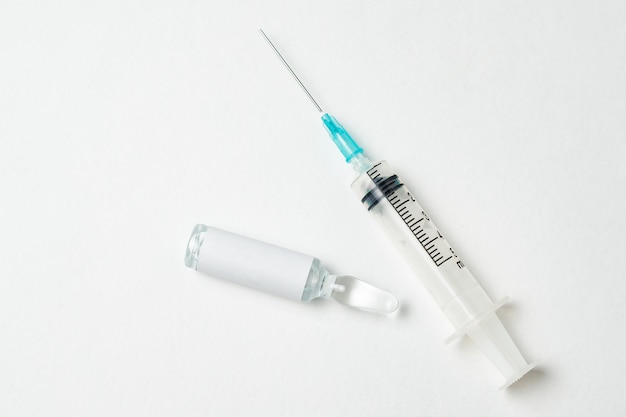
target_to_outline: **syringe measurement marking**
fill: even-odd
[[[452,255],[444,259],[443,255],[437,247],[434,242],[439,239],[439,236],[430,236],[419,223],[426,219],[423,217],[415,222],[415,216],[404,206],[411,199],[403,201],[393,191],[386,197],[394,209],[398,214],[435,264],[435,265],[439,267],[452,258]]]
[[[383,177],[376,168],[378,164],[367,172],[371,179],[389,202],[405,224],[438,268],[453,257],[452,255],[445,258],[435,243],[442,236],[437,230],[437,236],[434,237],[427,232],[420,223],[425,220],[429,220],[425,213],[422,212],[422,217],[417,220],[415,216],[407,205],[412,199],[410,195],[408,199],[403,199],[396,194],[396,190],[401,184],[397,176]]]

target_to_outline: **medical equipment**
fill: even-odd
[[[397,298],[392,294],[377,288],[370,284],[351,276],[339,276],[329,273],[317,258],[202,224],[198,224],[194,227],[186,248],[185,266],[211,276],[233,282],[290,299],[298,301],[308,302],[316,298],[331,298],[345,305],[374,312],[390,313],[396,310],[399,304]]]
[[[260,33],[312,102],[321,115],[321,119],[330,137],[357,174],[351,187],[368,211],[372,215],[427,289],[456,331],[445,342],[451,341],[466,335],[479,347],[505,378],[504,388],[516,381],[537,365],[525,360],[495,312],[509,300],[506,298],[494,303],[485,292],[418,202],[386,161],[374,163],[365,156],[362,149],[334,117],[323,111],[264,32],[259,28]]]

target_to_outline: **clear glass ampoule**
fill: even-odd
[[[317,298],[331,298],[345,305],[371,311],[389,313],[395,311],[399,304],[397,298],[392,294],[351,276],[338,276],[330,273],[317,258],[202,224],[197,224],[193,230],[187,245],[185,257],[185,266],[209,275],[298,301],[307,302]]]

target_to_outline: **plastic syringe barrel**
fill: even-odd
[[[352,183],[352,188],[361,199],[365,207],[375,218],[429,291],[456,329],[464,326],[474,317],[489,308],[493,303],[432,221],[410,192],[384,160],[360,176]]]
[[[498,368],[506,379],[506,385],[514,382],[531,369],[534,365],[526,362],[497,316],[495,312],[506,300],[494,304],[411,193],[385,161],[381,161],[366,171],[360,174],[352,184],[352,188],[368,211],[373,216],[431,294],[436,302],[455,328],[456,332],[449,340],[465,335],[469,336]]]

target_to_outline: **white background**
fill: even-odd
[[[403,1],[227,2],[171,1],[33,2],[3,0],[0,11],[0,416],[567,416],[616,415],[626,408],[624,394],[626,197],[626,3],[622,1]],[[258,25],[265,29],[324,108],[336,116],[374,159],[388,159],[494,300],[509,295],[514,302],[499,313],[527,359],[542,359],[542,367],[503,392],[499,374],[468,341],[443,345],[452,328],[349,189],[352,173],[325,133],[315,111],[256,31]],[[404,307],[392,317],[370,315],[327,301],[296,303],[200,275],[183,266],[184,245],[195,223],[205,223],[317,256],[333,271],[355,275],[397,294]]]

